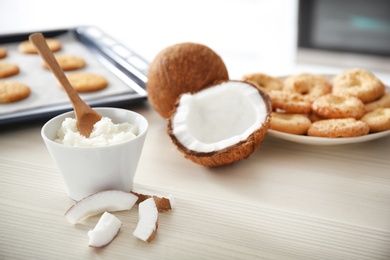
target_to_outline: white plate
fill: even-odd
[[[269,129],[267,130],[269,135],[280,139],[297,143],[326,146],[338,145],[358,143],[369,141],[384,137],[390,135],[390,130],[385,131],[377,133],[368,134],[363,136],[356,137],[342,138],[335,138],[315,137],[304,135],[300,135],[290,134]],[[321,74],[329,80],[331,80],[335,75],[331,74]],[[390,87],[386,85],[386,92],[390,92]],[[279,77],[279,79],[284,80],[287,76]]]
[[[359,143],[373,140],[384,137],[390,135],[390,130],[385,131],[377,133],[368,134],[363,136],[356,137],[342,138],[335,138],[315,137],[303,135],[298,135],[285,133],[269,129],[268,129],[267,133],[271,136],[284,140],[293,142],[298,143],[313,145],[329,146],[334,145],[339,145],[355,143]]]

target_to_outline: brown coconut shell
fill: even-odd
[[[238,143],[220,150],[204,153],[206,152],[199,152],[189,149],[181,144],[174,134],[172,127],[172,121],[178,107],[180,98],[178,98],[171,116],[168,120],[167,133],[180,152],[184,154],[184,157],[198,164],[209,167],[214,167],[227,165],[238,161],[242,159],[246,159],[259,148],[270,126],[271,120],[272,107],[270,97],[263,90],[259,89],[251,83],[245,82],[258,90],[263,100],[266,107],[267,115],[265,120],[262,126],[247,137],[247,139]]]
[[[148,93],[148,101],[157,112],[163,117],[168,119],[175,105],[177,98],[184,93],[194,93],[210,85],[216,81],[229,79],[228,72],[223,60],[211,49],[204,45],[196,43],[180,43],[168,47],[162,50],[154,59],[150,65],[148,75],[148,81],[146,85]]]

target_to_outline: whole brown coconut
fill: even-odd
[[[217,81],[228,80],[229,78],[227,69],[222,59],[215,52],[205,45],[190,42],[172,45],[162,50],[155,58],[150,65],[148,75],[147,89],[148,93],[148,99],[153,108],[163,117],[168,119],[175,105],[177,98],[183,93],[194,93],[208,86]]]

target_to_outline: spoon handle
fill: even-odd
[[[29,40],[34,44],[38,51],[40,55],[46,63],[59,82],[65,90],[73,106],[75,113],[77,124],[77,128],[82,136],[89,137],[94,127],[94,124],[100,120],[102,116],[94,110],[87,104],[82,100],[75,89],[71,85],[68,79],[65,75],[62,69],[55,58],[52,52],[48,46],[44,37],[42,33],[37,33],[30,35]]]
[[[82,99],[79,96],[77,92],[71,85],[69,81],[54,56],[52,52],[48,46],[44,37],[42,33],[34,33],[29,36],[29,40],[35,45],[40,55],[48,65],[48,66],[59,82],[65,90],[74,107],[76,106],[82,106],[86,105]]]

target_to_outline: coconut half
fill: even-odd
[[[174,111],[168,122],[168,133],[173,142],[186,157],[196,163],[210,167],[226,165],[248,157],[256,150],[258,149],[263,139],[270,124],[270,118],[272,110],[270,99],[266,93],[258,89],[250,83],[239,81],[224,81],[211,86],[196,93],[187,93],[180,96],[178,100]]]

